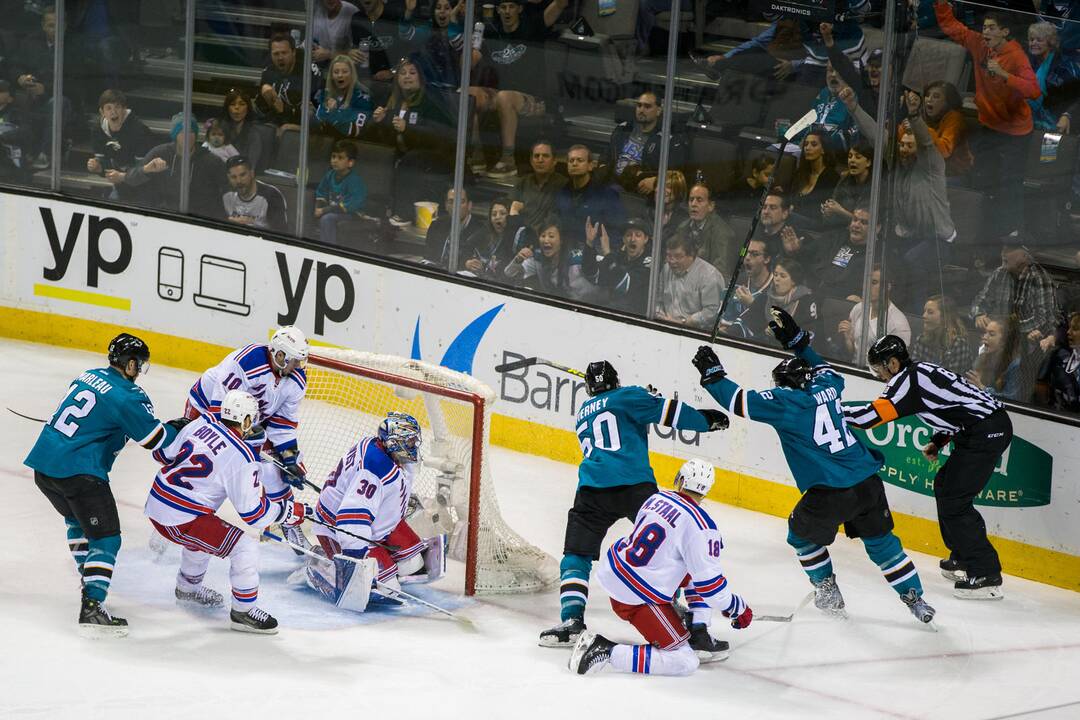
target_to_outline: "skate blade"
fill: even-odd
[[[554,637],[541,637],[538,642],[539,647],[573,649],[578,640],[581,635],[571,635],[569,641],[563,643]]]
[[[572,652],[568,660],[567,666],[569,670],[577,674],[588,674],[580,672],[580,665],[583,657],[589,647],[597,635],[586,630],[574,637],[572,646],[568,644],[568,647],[572,647]]]
[[[78,631],[80,636],[87,639],[123,638],[127,636],[129,632],[129,626],[115,626],[80,624]]]
[[[1004,599],[1004,595],[1000,587],[989,587],[969,590],[965,589],[954,589],[953,594],[956,597],[961,599],[982,600],[1000,600]]]
[[[398,580],[401,585],[416,584],[420,584],[429,582],[429,575],[426,573],[420,573],[406,576],[399,576]]]
[[[837,620],[847,620],[849,616],[844,609],[820,609],[826,617]]]
[[[704,664],[723,661],[728,659],[730,652],[727,650],[715,652],[697,650],[695,651],[700,663]]]
[[[176,598],[176,605],[189,609],[204,610],[214,610],[224,607],[224,600],[212,603],[204,603],[194,599]]]
[[[270,635],[278,633],[278,628],[260,629],[242,623],[230,622],[230,629],[235,631],[255,634]]]
[[[941,573],[944,578],[954,583],[967,580],[967,575],[962,571],[953,571],[941,570]]]

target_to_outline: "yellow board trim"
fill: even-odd
[[[120,332],[131,331],[128,327],[34,311],[0,306],[0,336],[103,353],[108,340]],[[992,537],[1005,571],[1013,575],[1080,592],[1080,557],[1009,539]],[[574,464],[580,460],[580,449],[575,433],[493,412],[491,423],[491,442],[509,449]],[[797,488],[718,468],[717,480],[709,497],[722,503],[785,518],[799,497]],[[139,329],[139,334],[152,346],[154,363],[199,372],[218,361],[234,348]],[[895,513],[896,530],[906,548],[944,557],[945,552],[936,521]],[[669,486],[682,461],[674,456],[650,452],[650,460],[661,483]]]
[[[34,283],[33,292],[35,296],[64,300],[125,311],[131,311],[131,300],[127,298],[122,298],[94,292],[65,288],[57,286]]]

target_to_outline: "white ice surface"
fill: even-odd
[[[285,587],[284,578],[298,563],[288,550],[263,544],[260,604],[280,619],[281,633],[270,638],[228,631],[225,611],[198,613],[176,607],[172,595],[177,556],[175,547],[158,563],[147,547],[151,528],[140,512],[155,466],[148,453],[129,443],[111,474],[124,535],[109,606],[132,623],[127,639],[87,641],[76,635],[78,587],[61,519],[33,485],[31,472],[21,464],[39,429],[38,425],[0,410],[6,452],[0,455],[0,478],[7,500],[0,536],[0,718],[378,718],[631,718],[674,717],[773,718],[1080,718],[1080,600],[1075,593],[1009,577],[1004,602],[978,602],[955,600],[931,557],[914,553],[930,601],[939,610],[938,634],[916,624],[857,543],[841,538],[830,548],[851,619],[836,622],[807,607],[790,624],[756,623],[740,633],[727,628],[719,614],[714,633],[733,643],[730,660],[702,667],[692,678],[639,677],[610,672],[584,679],[566,671],[567,651],[536,647],[537,633],[558,620],[557,590],[533,596],[472,600],[460,597],[461,566],[425,598],[461,609],[479,628],[475,634],[427,612],[348,614],[325,604],[308,591]],[[810,588],[785,541],[785,520],[722,505],[709,504],[726,538],[726,576],[758,614],[788,614]],[[495,448],[492,455],[500,503],[510,525],[557,557],[575,484],[575,467]],[[9,380],[0,405],[47,418],[73,376],[104,361],[99,355],[0,340]],[[156,366],[141,380],[163,418],[179,415],[192,374]],[[634,629],[616,618],[595,583],[587,617],[589,627],[624,641],[639,641]],[[214,559],[207,582],[228,594],[224,561]]]

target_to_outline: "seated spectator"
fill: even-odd
[[[510,194],[512,202],[511,211],[522,216],[523,222],[535,232],[540,224],[555,211],[555,202],[556,194],[569,183],[568,177],[555,172],[555,160],[553,146],[549,140],[539,140],[531,147],[530,162],[532,172],[519,178]]]
[[[21,110],[17,107],[10,83],[6,80],[0,78],[0,179],[12,183],[24,183],[29,175],[25,148],[29,142],[30,134],[27,124],[27,120]]]
[[[668,237],[681,225],[687,220],[688,216],[685,202],[687,197],[686,179],[682,172],[677,170],[669,170],[666,175],[665,192],[665,200],[661,210],[662,214],[661,237]],[[646,219],[647,222],[652,223],[655,217],[654,204]]]
[[[733,297],[737,301],[731,304],[725,312],[724,322],[725,332],[736,335],[751,336],[759,334],[761,330],[758,320],[767,312],[767,306],[763,308],[761,304],[770,292],[774,277],[773,271],[774,263],[773,252],[769,245],[763,240],[755,238],[750,241],[740,274],[740,278],[745,277],[745,283],[740,283],[738,278],[733,279],[736,284]],[[738,326],[734,330],[728,326]]]
[[[755,298],[745,317],[745,321],[752,337],[759,338],[768,338],[768,324],[773,319],[768,310],[774,305],[782,308],[795,318],[801,328],[813,332],[817,332],[820,317],[819,310],[813,291],[805,284],[805,268],[796,260],[777,261],[773,268],[771,281],[766,292]]]
[[[803,138],[801,145],[801,153],[793,181],[794,200],[801,209],[800,214],[809,228],[819,228],[822,224],[822,210],[826,200],[830,198],[840,179],[831,150],[825,145],[829,137],[823,130],[811,129]]]
[[[315,116],[324,133],[341,138],[357,138],[364,134],[374,109],[369,95],[364,87],[358,81],[354,64],[347,55],[338,55],[331,63],[324,88],[319,91],[316,97],[317,108]]]
[[[364,207],[367,195],[367,188],[362,178],[354,171],[358,156],[357,146],[351,141],[339,140],[333,146],[330,158],[330,168],[320,182],[315,192],[315,203],[314,216],[319,222],[319,237],[321,241],[330,244],[338,244],[337,230],[338,225],[360,214]]]
[[[879,313],[882,285],[881,268],[876,264],[871,272],[869,335],[871,339],[887,334],[896,335],[908,343],[912,342],[910,325],[904,313],[894,305],[891,299],[891,283],[885,283],[887,309],[884,332],[879,331]],[[860,301],[851,308],[848,318],[839,322],[837,330],[845,353],[852,363],[860,366],[865,362],[867,346],[866,338],[862,334],[864,311],[864,304]],[[930,359],[916,355],[917,360]]]
[[[241,155],[229,159],[225,164],[230,190],[223,195],[222,200],[224,207],[225,219],[231,223],[283,233],[288,229],[286,201],[280,190],[272,185],[257,180],[251,161]]]
[[[583,269],[584,253],[583,248],[564,237],[557,222],[551,220],[541,229],[535,249],[527,246],[522,248],[504,270],[505,276],[517,280],[523,286],[551,295],[579,302],[597,303],[603,300],[603,292],[585,276]]]
[[[817,250],[813,242],[794,221],[793,214],[794,208],[789,197],[781,186],[774,186],[762,206],[759,223],[754,232],[754,238],[763,240],[768,246],[776,248],[781,257],[798,259],[804,266],[814,267]]]
[[[585,252],[583,265],[585,273],[610,294],[609,307],[643,317],[647,310],[652,261],[651,225],[641,218],[631,218],[623,229],[622,246],[613,252],[609,235],[605,228],[594,226],[587,235],[587,248]]]
[[[297,50],[293,36],[287,32],[274,32],[269,39],[270,64],[264,67],[259,81],[260,89],[255,101],[256,108],[264,119],[277,127],[278,138],[287,130],[299,130],[306,104],[303,97],[303,71],[306,66],[302,56],[302,50]]]
[[[594,176],[595,164],[587,147],[583,145],[573,145],[567,153],[567,171],[570,181],[555,194],[555,207],[561,227],[567,234],[567,239],[579,245],[584,243],[586,226],[590,220],[612,229],[622,227],[625,221],[625,211],[616,189]]]
[[[353,15],[351,22],[351,32],[352,44],[357,50],[356,62],[361,67],[366,67],[372,80],[389,83],[394,78],[394,69],[408,54],[409,49],[407,41],[400,33],[401,24],[405,17],[404,3],[392,3],[388,5],[382,0],[359,0],[360,11]]]
[[[660,118],[662,113],[662,101],[654,91],[646,91],[636,98],[634,122],[624,121],[615,127],[609,145],[607,165],[612,175],[611,180],[629,192],[646,197],[654,195],[656,189],[662,143]],[[670,137],[668,167],[672,170],[682,171],[687,161],[688,141],[684,133],[675,130]]]
[[[1022,397],[1019,348],[1019,341],[1016,330],[1016,324],[1007,318],[992,317],[987,320],[983,329],[982,341],[975,364],[966,374],[966,378],[975,385],[1002,399],[1017,401],[1025,401],[1029,398]]]
[[[725,220],[715,213],[715,205],[709,188],[701,181],[690,187],[688,203],[688,217],[677,228],[675,232],[676,236],[684,237],[696,246],[698,255],[716,267],[723,277],[730,277],[736,261],[740,247],[732,229]]]
[[[734,188],[717,199],[726,214],[744,216],[751,216],[756,213],[761,201],[761,195],[776,167],[774,157],[770,154],[756,156],[751,162],[748,174],[735,184]]]
[[[992,273],[974,299],[971,314],[979,331],[984,329],[993,316],[1018,317],[1021,345],[1025,354],[1034,353],[1038,348],[1045,352],[1053,347],[1053,339],[1059,316],[1056,299],[1054,282],[1045,269],[1035,261],[1027,247],[1013,236],[1006,240],[1001,252],[1002,264]]]
[[[249,160],[257,172],[261,172],[269,160],[271,143],[264,141],[264,132],[257,122],[251,100],[243,90],[230,89],[226,94],[220,118],[227,132],[228,142],[236,148],[238,152]]]
[[[852,302],[859,302],[862,298],[863,279],[866,260],[866,244],[870,221],[870,214],[867,206],[863,204],[855,207],[849,227],[835,234],[829,251],[823,257],[823,263],[819,265],[816,279],[818,288],[822,294],[833,298],[846,299]]]
[[[50,7],[43,9],[40,18],[40,29],[21,35],[21,44],[10,60],[15,73],[13,79],[25,102],[19,102],[20,111],[25,113],[32,126],[27,152],[31,155],[27,160],[32,168],[41,169],[49,167],[54,109],[52,90],[54,82],[55,42],[57,26],[55,8]],[[65,93],[61,118],[63,138],[70,137],[71,121],[74,114],[68,98],[74,97],[70,90]],[[64,53],[66,62],[71,62],[74,55],[69,49]]]
[[[922,332],[914,341],[911,352],[911,357],[917,361],[923,360],[940,365],[957,373],[963,372],[965,368],[972,367],[973,359],[966,326],[954,301],[947,296],[933,295],[925,301],[922,317],[923,323]]]
[[[234,145],[228,141],[228,132],[223,122],[218,118],[214,118],[206,123],[204,147],[213,154],[224,162],[240,154]]]
[[[504,269],[521,248],[535,246],[535,233],[523,223],[520,215],[511,215],[512,203],[509,198],[501,197],[491,201],[488,216],[488,223],[485,232],[477,235],[471,248],[471,256],[465,259],[464,268],[478,277],[500,282],[505,280]]]
[[[967,125],[962,110],[962,98],[954,84],[943,81],[933,81],[926,86],[922,100],[922,116],[926,123],[936,148],[944,159],[947,178],[964,178],[970,173],[974,160],[968,141]],[[914,98],[908,98],[908,108],[914,106]]]
[[[1028,27],[1028,57],[1042,93],[1040,97],[1027,101],[1032,110],[1034,129],[1039,130],[1069,134],[1072,114],[1080,111],[1080,58],[1077,51],[1067,52],[1061,49],[1056,27],[1048,22],[1038,22]]]
[[[462,36],[463,31],[462,20],[465,10],[465,1],[459,0],[453,6],[449,0],[434,0],[429,11],[422,21],[415,11],[416,0],[406,0],[401,29],[402,34],[416,50],[412,55],[419,63],[428,85],[448,89],[457,88],[460,84],[460,61],[464,42]],[[479,52],[474,50],[474,66]]]
[[[392,188],[392,203],[390,223],[397,227],[403,227],[411,223],[414,213],[414,203],[438,198],[440,191],[452,182],[455,136],[454,120],[441,94],[426,87],[418,66],[412,60],[402,60],[396,69],[390,98],[385,106],[374,109],[372,119],[392,137],[395,150],[395,161]]]
[[[1068,319],[1065,335],[1051,355],[1044,371],[1043,380],[1047,383],[1049,396],[1046,403],[1049,407],[1073,413],[1080,412],[1080,313],[1071,313]]]
[[[223,207],[222,198],[226,191],[227,180],[224,164],[221,160],[197,143],[198,127],[194,120],[185,133],[182,114],[174,117],[169,142],[152,148],[141,164],[137,163],[125,174],[124,183],[144,189],[139,197],[152,206],[175,212],[179,207],[182,156],[185,150],[190,154],[189,199],[189,214],[215,219],[223,218]]]
[[[451,186],[446,192],[443,210],[432,223],[426,235],[425,261],[456,273],[466,269],[466,261],[473,256],[473,248],[481,246],[485,232],[482,221],[473,220],[472,205],[467,189],[462,189],[460,212],[460,243],[457,261],[454,267],[450,267],[450,244],[455,193]]]
[[[719,271],[708,262],[697,256],[696,247],[687,238],[674,237],[667,241],[665,251],[665,264],[660,273],[659,297],[654,317],[660,321],[697,329],[710,329],[716,318],[725,282]]]
[[[340,0],[320,0],[315,3],[312,30],[312,58],[322,74],[327,74],[332,59],[342,54],[347,54],[353,50],[351,43],[352,39],[351,28],[352,18],[359,10],[354,4]]]
[[[499,0],[496,19],[485,27],[482,55],[495,71],[498,89],[482,88],[482,94],[477,103],[477,113],[495,111],[498,116],[501,145],[501,158],[487,173],[491,177],[502,178],[515,176],[517,172],[515,156],[518,118],[543,115],[546,109],[545,88],[547,69],[544,54],[544,41],[550,33],[550,29],[568,4],[568,0],[553,0],[540,12],[525,12],[526,0]]]
[[[868,202],[871,183],[871,172],[874,154],[873,147],[868,141],[860,140],[849,149],[847,155],[847,169],[841,173],[840,179],[833,192],[832,197],[824,201],[821,209],[823,225],[827,227],[843,226],[850,222],[853,208],[864,202]]]
[[[98,105],[100,121],[92,132],[92,144],[94,155],[86,161],[87,172],[103,175],[114,186],[113,199],[132,200],[132,187],[124,184],[125,173],[153,148],[158,144],[155,135],[127,105],[126,97],[121,91],[109,89],[101,94]]]

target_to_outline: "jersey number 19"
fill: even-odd
[[[616,416],[608,410],[599,414],[592,420],[591,424],[587,421],[582,423],[575,429],[585,458],[589,458],[594,449],[609,451],[618,451],[621,447],[621,443]]]

